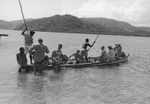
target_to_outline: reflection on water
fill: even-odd
[[[23,46],[23,37],[20,35],[21,31],[4,31],[10,35],[7,39],[3,39],[0,43],[0,81],[0,104],[62,104],[150,104],[150,68],[150,43],[149,38],[139,37],[105,36],[101,35],[95,44],[89,52],[89,56],[96,56],[100,54],[100,47],[103,46],[112,45],[116,43],[121,43],[124,51],[130,53],[130,55],[128,63],[117,66],[107,67],[97,67],[77,69],[64,69],[61,73],[57,73],[57,74],[52,71],[45,71],[43,75],[36,76],[31,73],[25,74],[21,74],[17,73],[16,54],[18,51],[19,47]],[[56,49],[58,43],[63,43],[63,53],[69,55],[77,50],[75,49],[80,49],[81,45],[85,38],[90,38],[90,42],[94,40],[96,36],[94,35],[75,34],[53,33],[37,32],[34,38],[34,44],[39,37],[43,38],[44,42],[50,50],[50,56],[52,51]]]
[[[50,95],[52,100],[55,101],[53,100],[57,101],[59,98],[59,94],[61,91],[61,86],[58,84],[56,83],[63,81],[63,73],[64,71],[61,72],[56,74],[56,72],[54,75],[54,72],[45,71],[43,75],[39,76],[35,76],[32,74],[25,74],[27,73],[22,74],[18,74],[17,78],[18,80],[18,86],[20,90],[21,99],[21,103],[28,104],[46,104],[46,99],[50,93]]]

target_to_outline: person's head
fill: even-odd
[[[106,48],[103,46],[102,45],[101,50],[104,50]]]
[[[80,52],[80,50],[78,50],[75,52],[79,54]]]
[[[62,44],[58,44],[58,50],[61,50],[62,48]]]
[[[85,42],[89,42],[89,39],[87,38],[86,37]]]
[[[43,43],[43,39],[41,38],[38,39],[39,44],[42,44]]]
[[[115,44],[115,47],[119,46],[117,45],[119,44]]]
[[[119,42],[118,47],[121,47],[121,44]]]
[[[111,50],[113,49],[112,46],[108,46],[108,49]]]
[[[46,61],[50,60],[49,59],[48,55],[46,55],[45,58]]]
[[[19,48],[20,52],[20,53],[24,53],[25,49],[22,47]]]
[[[36,33],[34,31],[30,31],[30,35],[32,36]]]

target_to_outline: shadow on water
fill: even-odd
[[[24,86],[27,81],[27,74],[23,73],[22,74],[18,73],[17,77],[18,83],[18,87],[24,87]]]
[[[64,79],[63,78],[63,74],[64,76],[65,70],[63,69],[59,70],[53,70],[48,74],[52,74],[50,75],[48,75],[50,80],[52,81],[56,81]]]

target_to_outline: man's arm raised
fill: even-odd
[[[47,46],[44,48],[46,48],[46,52],[48,55],[49,51],[49,50]]]
[[[25,30],[20,34],[24,36],[25,36],[25,31],[26,33],[27,29],[26,27]]]

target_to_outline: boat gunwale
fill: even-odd
[[[108,61],[103,63],[101,62],[93,62],[85,63],[71,64],[66,64],[60,66],[62,67],[84,67],[85,66],[86,68],[86,65],[94,66],[98,66],[111,65],[121,63],[127,61],[128,58],[130,54],[129,53],[126,57],[118,60],[112,61]]]
[[[101,62],[94,62],[84,63],[72,64],[68,64],[60,65],[60,67],[61,67],[70,68],[68,67],[73,68],[78,68],[82,67],[80,68],[84,67],[88,67],[89,65],[89,67],[96,66],[104,66],[118,64],[122,63],[127,61],[130,54],[129,53],[126,57],[118,60],[112,61],[108,61],[103,63]],[[33,65],[28,65],[25,67],[20,67],[23,68],[33,68]],[[52,68],[52,65],[46,65],[45,68],[50,68],[48,69]]]

